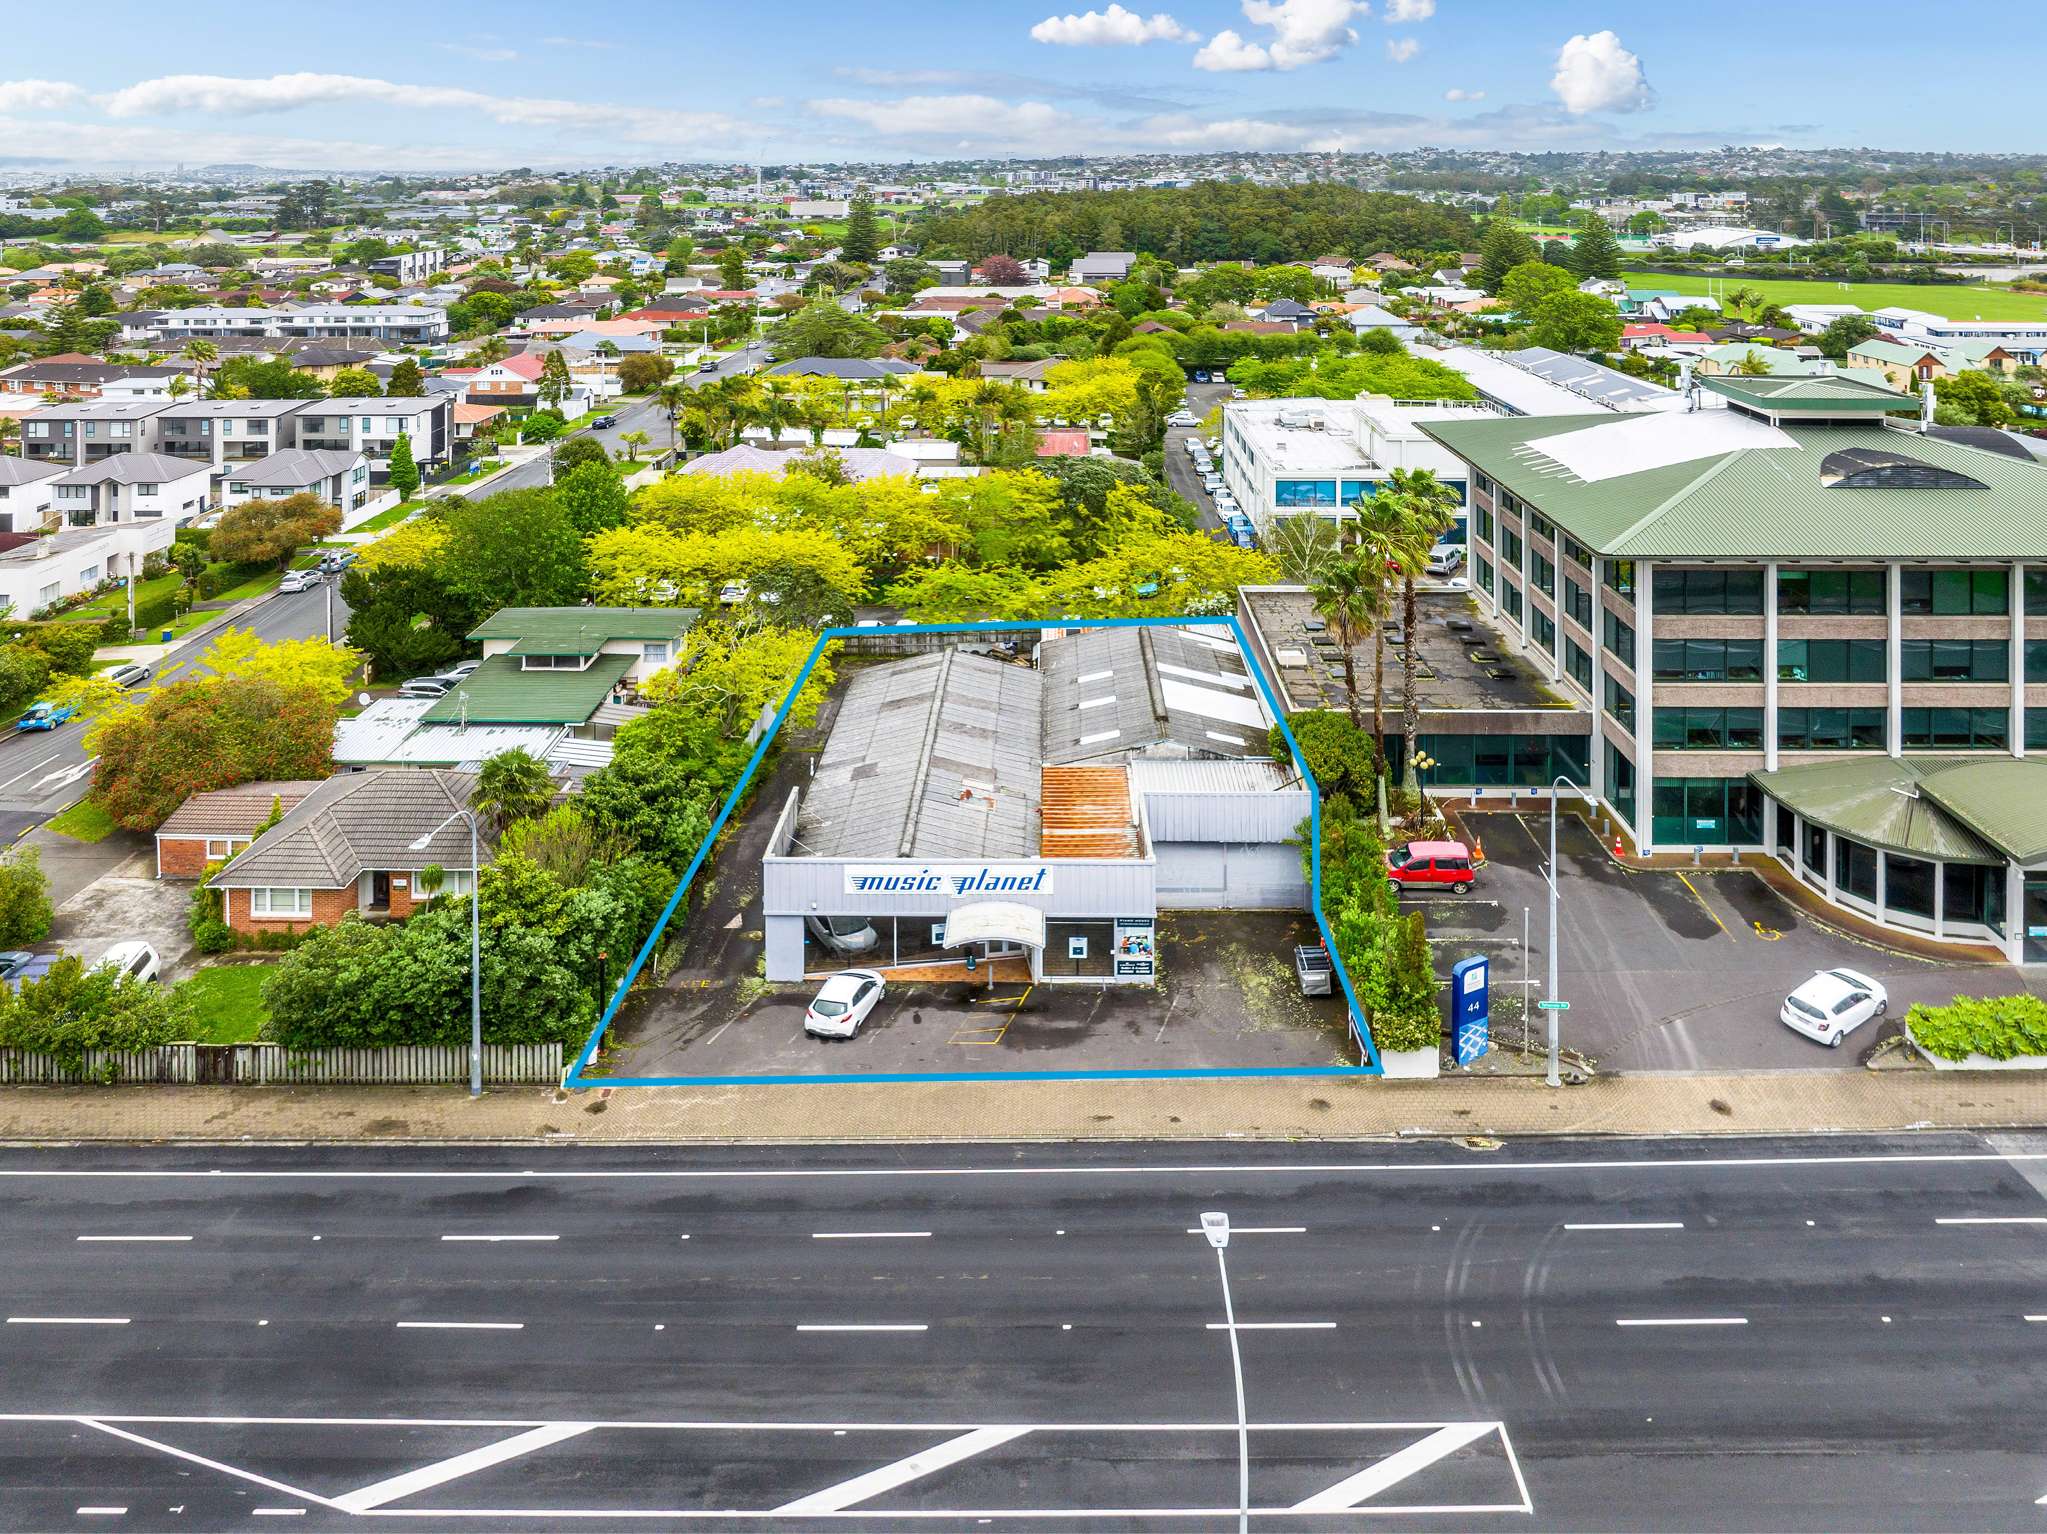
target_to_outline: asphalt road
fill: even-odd
[[[650,441],[642,453],[651,454],[667,450],[669,443],[669,422],[657,402],[650,398],[622,402],[616,410],[617,425],[601,430],[584,430],[569,435],[592,437],[616,458],[628,451],[622,441],[623,434],[637,430],[646,433]],[[715,372],[679,371],[674,380],[692,388],[736,374],[753,371],[765,365],[765,351],[738,352],[721,359]],[[486,493],[542,487],[549,482],[547,459],[537,458],[491,481]]]
[[[1946,1136],[1877,1141],[1547,1142],[1474,1149],[1452,1144],[670,1149],[250,1147],[18,1151],[1,1153],[0,1527],[227,1530],[276,1516],[313,1531],[384,1517],[430,1528],[1232,1529],[1237,1523],[1239,1431],[1231,1342],[1241,1348],[1251,1521],[1266,1529],[1556,1530],[2038,1529],[2047,1463],[2034,1409],[2046,1382],[2047,1139]],[[1203,1211],[1227,1212],[1236,1228],[1223,1267],[1195,1228]]]
[[[1168,428],[1164,450],[1165,470],[1168,486],[1196,507],[1199,528],[1218,538],[1227,537],[1225,524],[1215,507],[1213,499],[1204,488],[1184,444],[1185,440],[1200,434],[1198,426]],[[1213,407],[1231,397],[1231,386],[1190,384],[1185,391],[1186,408],[1194,414],[1197,424]],[[1219,467],[1220,454],[1215,458]]]
[[[9,841],[81,798],[92,767],[82,745],[81,726],[74,721],[49,732],[15,733],[0,736],[0,837]],[[270,642],[327,634],[327,590],[317,587],[307,592],[270,596],[242,616],[235,624]],[[210,636],[183,642],[154,667],[157,677],[167,679],[198,672],[193,662],[213,644]],[[333,633],[337,639],[344,633],[350,613],[336,591],[333,600]]]

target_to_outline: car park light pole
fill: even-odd
[[[1559,1068],[1559,1014],[1569,1005],[1558,997],[1558,884],[1557,880],[1558,790],[1559,785],[1575,788],[1583,797],[1585,789],[1563,775],[1557,775],[1550,786],[1551,805],[1548,865],[1546,873],[1548,915],[1546,998],[1537,1005],[1547,1014],[1547,1062],[1546,1085],[1553,1088],[1562,1086]]]
[[[472,1098],[480,1097],[482,1088],[480,1006],[480,876],[477,815],[472,809],[462,809],[454,812],[434,828],[409,844],[409,851],[424,851],[438,834],[458,818],[467,822],[471,842],[471,1019],[470,1088]]]

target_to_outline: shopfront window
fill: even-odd
[[[2005,869],[2001,866],[1950,863],[1943,866],[1943,920],[1947,925],[1961,922],[1981,924],[2001,938],[2005,935],[2004,921]]]
[[[1114,972],[1114,924],[1109,920],[1094,921],[1047,921],[1046,926],[1046,944],[1042,961],[1043,973],[1048,977],[1084,977],[1109,978]]]
[[[1878,869],[1878,854],[1875,849],[1838,835],[1835,839],[1837,890],[1872,904],[1877,901]]]

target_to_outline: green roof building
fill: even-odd
[[[1480,608],[1511,644],[1595,721],[1589,786],[1646,852],[1737,849],[1774,856],[1825,899],[1885,925],[1957,942],[1997,945],[2015,962],[2047,960],[2047,443],[2006,432],[1922,425],[1919,399],[1855,376],[1698,377],[1684,409],[1622,416],[1497,417],[1424,423],[1426,434],[1463,460],[1470,475],[1470,580]]]
[[[678,662],[686,634],[698,615],[694,608],[500,608],[468,636],[483,645],[484,661],[465,681],[442,696],[423,717],[423,725],[558,725],[582,735],[595,734],[635,716],[632,698],[642,681]]]

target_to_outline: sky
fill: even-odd
[[[1947,0],[1935,11],[1890,0],[1715,0],[1711,5],[1527,0],[1192,0],[1127,7],[1105,0],[662,0],[554,2],[450,0],[353,24],[346,9],[90,0],[89,47],[74,26],[12,28],[0,60],[0,166],[147,167],[228,162],[341,170],[422,172],[627,165],[668,160],[740,163],[1206,151],[1399,150],[1423,145],[1519,149],[1682,148],[1737,144],[2038,151],[2029,99],[1989,59],[2039,57],[2047,41],[2047,11],[2002,0]]]

